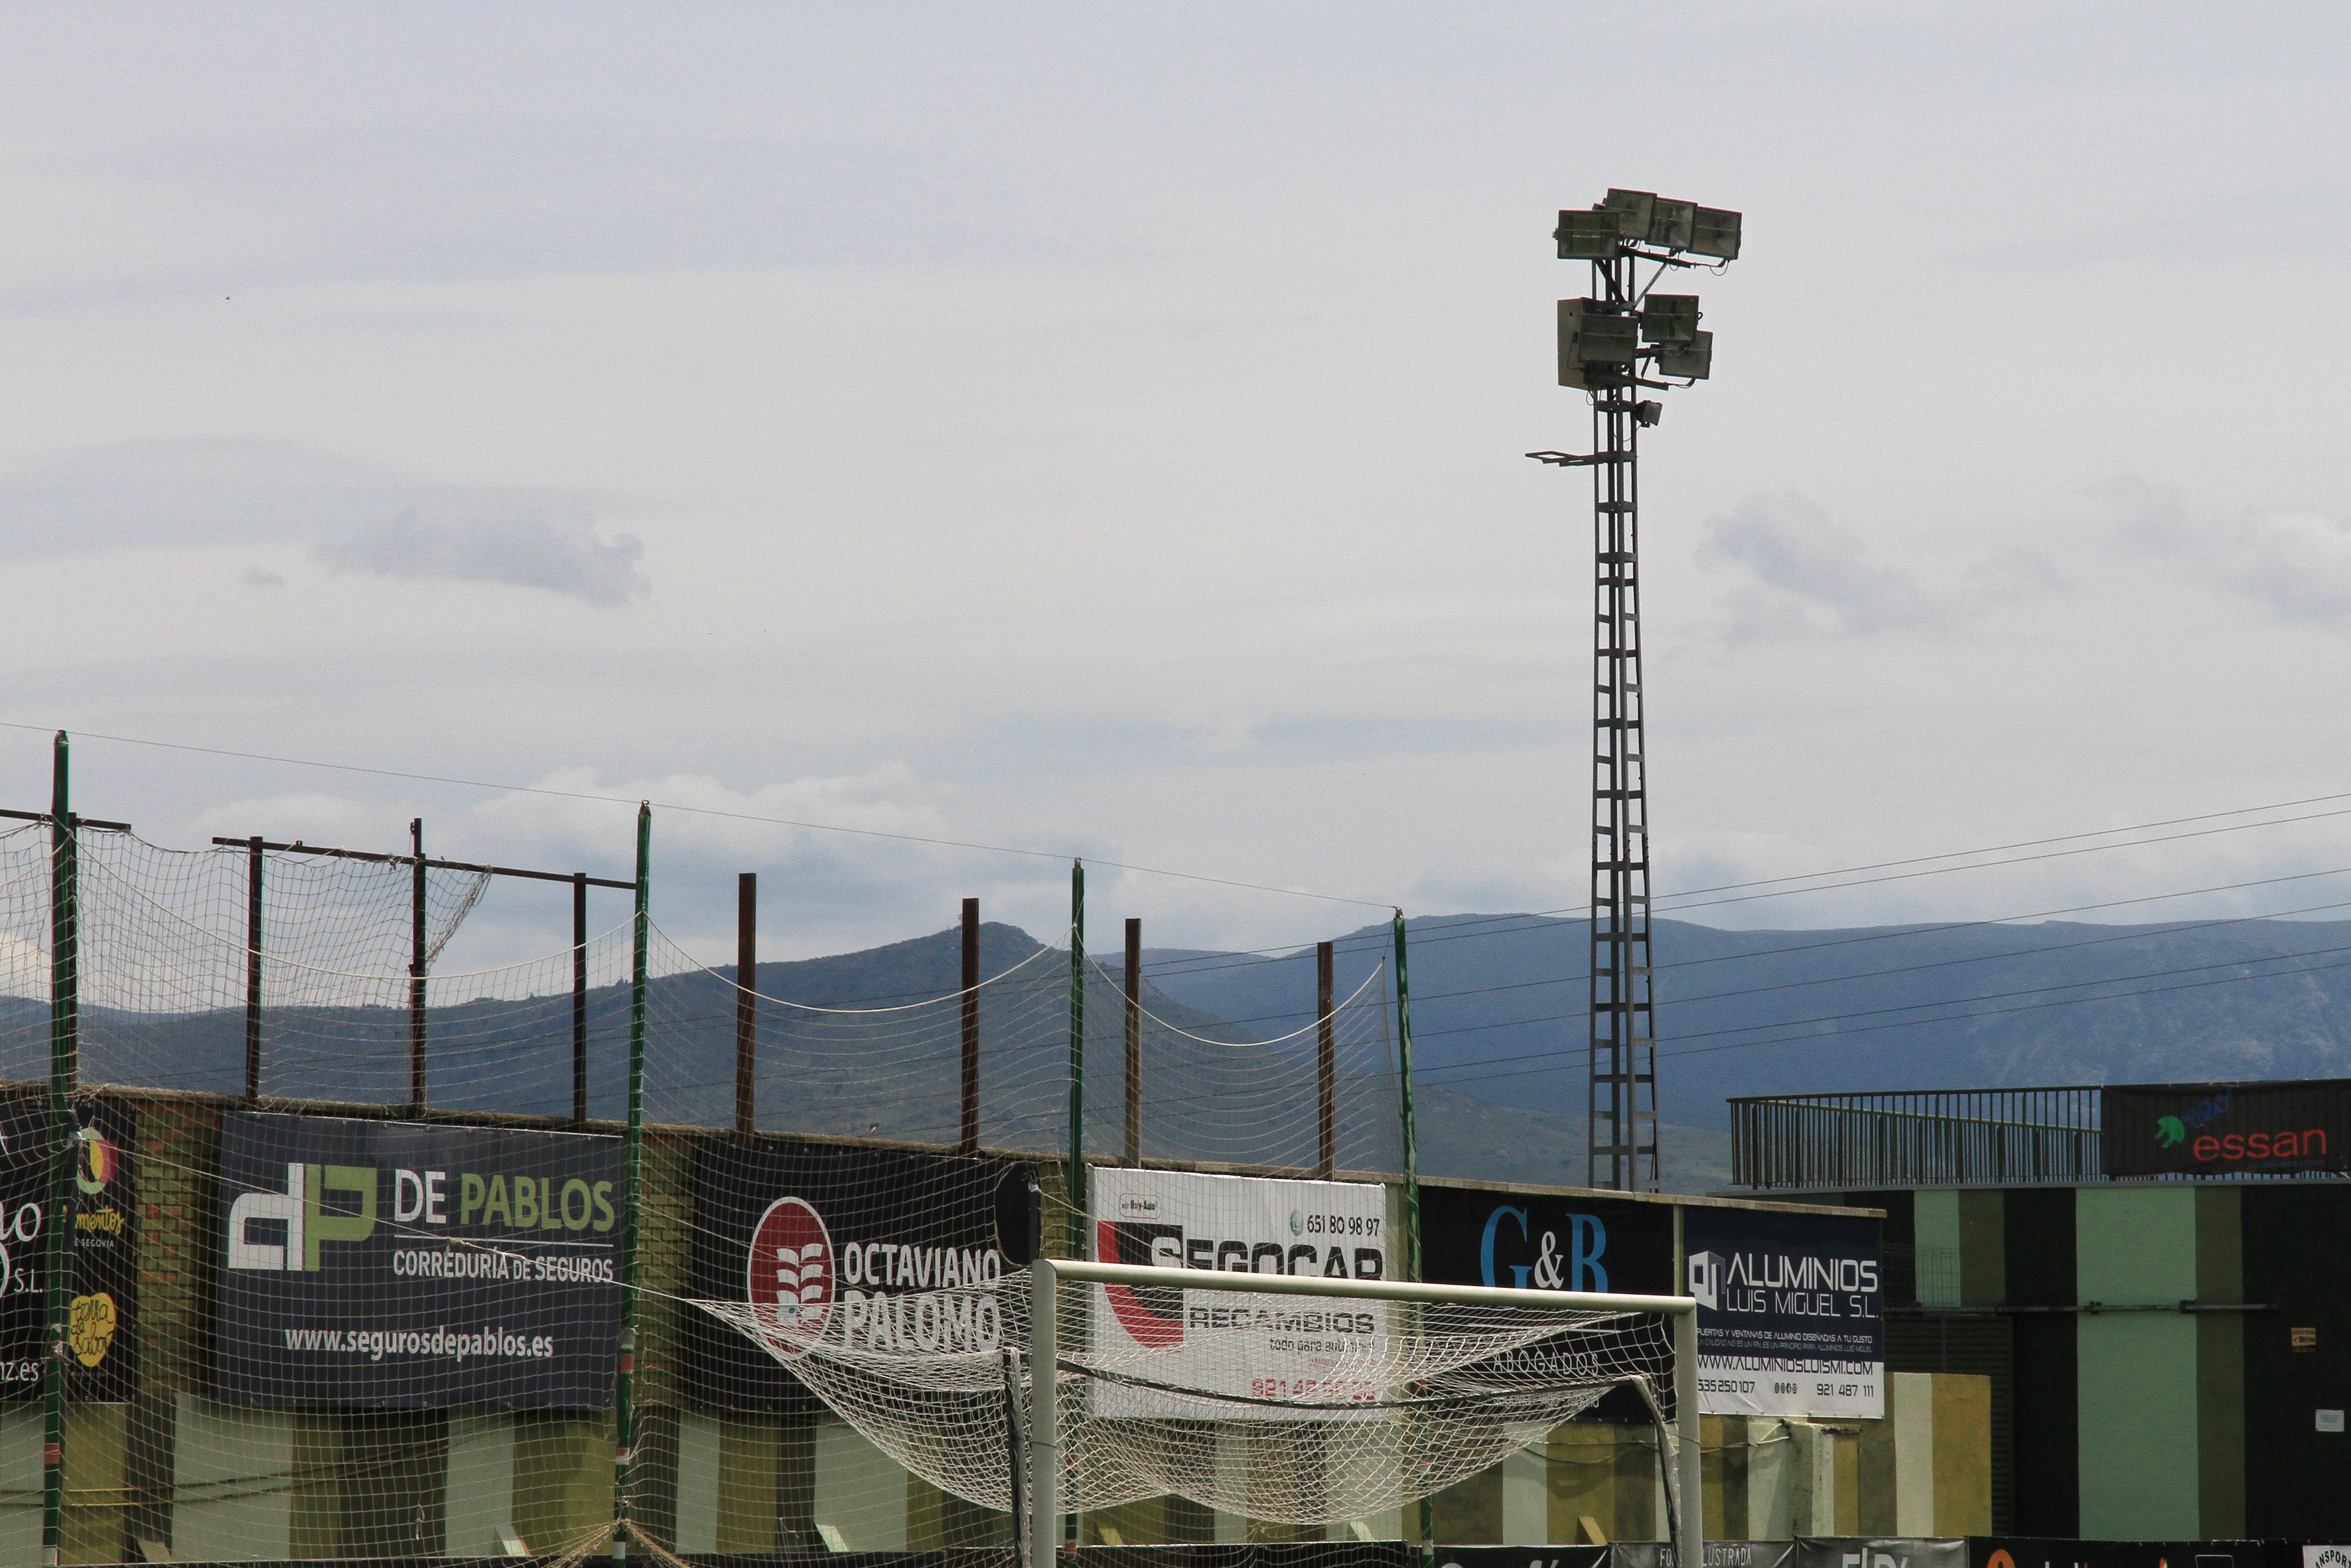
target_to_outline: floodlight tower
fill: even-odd
[[[1694,383],[1710,375],[1712,334],[1700,329],[1698,297],[1649,291],[1671,269],[1723,266],[1739,255],[1741,215],[1641,192],[1614,190],[1590,211],[1562,211],[1554,235],[1560,258],[1592,264],[1592,296],[1558,302],[1559,383],[1588,393],[1593,417],[1592,449],[1586,453],[1539,452],[1527,455],[1547,464],[1592,469],[1594,504],[1594,684],[1589,937],[1588,1186],[1655,1191],[1660,1186],[1644,713],[1640,664],[1637,478],[1638,432],[1657,423],[1663,408],[1637,392]],[[1645,286],[1637,276],[1645,264],[1655,267]]]

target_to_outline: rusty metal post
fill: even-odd
[[[756,1082],[756,1055],[757,1039],[756,873],[746,872],[738,875],[738,921],[735,1121],[737,1133],[747,1137],[757,1131]]]
[[[1333,1015],[1334,967],[1334,943],[1326,940],[1316,945],[1317,1001],[1319,1171],[1323,1179],[1332,1179],[1336,1168],[1335,1063],[1335,1022]]]
[[[960,1149],[967,1154],[977,1153],[979,1139],[979,901],[974,896],[961,901],[961,944]]]

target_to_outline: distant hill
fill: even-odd
[[[1674,1121],[1723,1128],[1725,1097],[1773,1092],[2351,1075],[2351,923],[2275,921],[2133,925],[1930,925],[1731,932],[1668,919],[1656,929],[1662,1111]],[[1411,922],[1409,956],[1416,1061],[1422,1082],[1503,1105],[1582,1118],[1586,936],[1583,921],[1458,915]],[[1202,1010],[1263,1019],[1256,1027],[1276,1031],[1311,1013],[1311,952],[1254,959],[1164,950],[1146,954],[1146,972],[1163,991]],[[1387,955],[1387,928],[1380,925],[1340,941],[1343,985]]]

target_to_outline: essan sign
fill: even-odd
[[[2351,1168],[2351,1080],[2110,1086],[2102,1090],[2102,1166],[2113,1176],[2174,1175],[2236,1176],[2252,1173],[2334,1172]]]

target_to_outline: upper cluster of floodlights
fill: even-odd
[[[1560,385],[1585,389],[1670,385],[1640,378],[1636,367],[1646,357],[1656,374],[1691,382],[1710,376],[1712,333],[1700,329],[1698,296],[1644,293],[1635,298],[1561,300],[1558,319]],[[1611,189],[1603,203],[1587,211],[1561,211],[1555,235],[1559,257],[1607,263],[1623,257],[1683,267],[1704,265],[1691,257],[1707,257],[1718,265],[1738,258],[1740,245],[1741,214],[1656,196],[1652,193]]]

